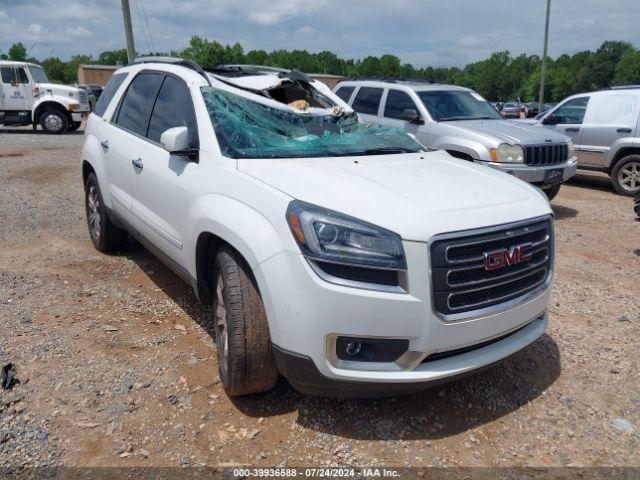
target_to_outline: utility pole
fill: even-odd
[[[121,0],[122,5],[122,9],[124,21],[124,26],[126,38],[127,48],[128,63],[131,64],[133,63],[136,57],[132,27],[131,17],[130,13],[129,0]]]
[[[547,0],[546,19],[545,28],[544,45],[542,63],[540,87],[539,96],[539,113],[542,113],[544,109],[544,101],[545,85],[547,70],[548,39],[549,33],[550,12],[551,0]]]

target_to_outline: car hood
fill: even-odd
[[[79,99],[80,88],[64,85],[49,83],[39,83],[38,85],[42,92],[45,93],[52,92],[50,93],[66,96],[70,93],[74,94],[76,99]]]
[[[327,158],[276,159],[238,159],[238,169],[294,198],[355,217],[394,231],[407,240],[425,241],[435,234],[502,224],[552,214],[543,193],[531,186],[507,174],[482,166],[454,158],[443,152],[430,152],[413,154]]]
[[[477,135],[493,137],[499,141],[514,144],[524,144],[559,143],[569,141],[568,137],[553,131],[539,129],[532,125],[527,125],[521,121],[493,120],[467,120],[463,121],[446,122],[453,128],[466,132],[470,132]]]

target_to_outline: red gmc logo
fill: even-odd
[[[508,248],[484,253],[485,263],[485,269],[488,271],[499,269],[511,265],[513,265],[531,260],[532,256],[530,252],[532,246],[531,243],[526,243]]]

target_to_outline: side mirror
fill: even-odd
[[[557,116],[552,114],[550,115],[549,115],[543,119],[542,124],[547,125],[556,125],[560,123],[560,118]]]
[[[174,127],[163,132],[160,138],[160,143],[170,154],[180,156],[190,161],[197,161],[197,150],[189,148],[189,132],[187,127],[182,126],[180,127]]]
[[[423,124],[424,122],[421,117],[419,113],[414,109],[405,109],[403,112],[403,118],[408,122],[412,124]]]

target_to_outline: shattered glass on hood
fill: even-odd
[[[356,114],[344,115],[319,114],[285,108],[279,109],[218,88],[203,87],[202,92],[222,153],[226,156],[234,158],[270,158],[315,157],[386,154],[424,151],[423,147],[399,128],[376,125],[369,126],[359,123]]]

